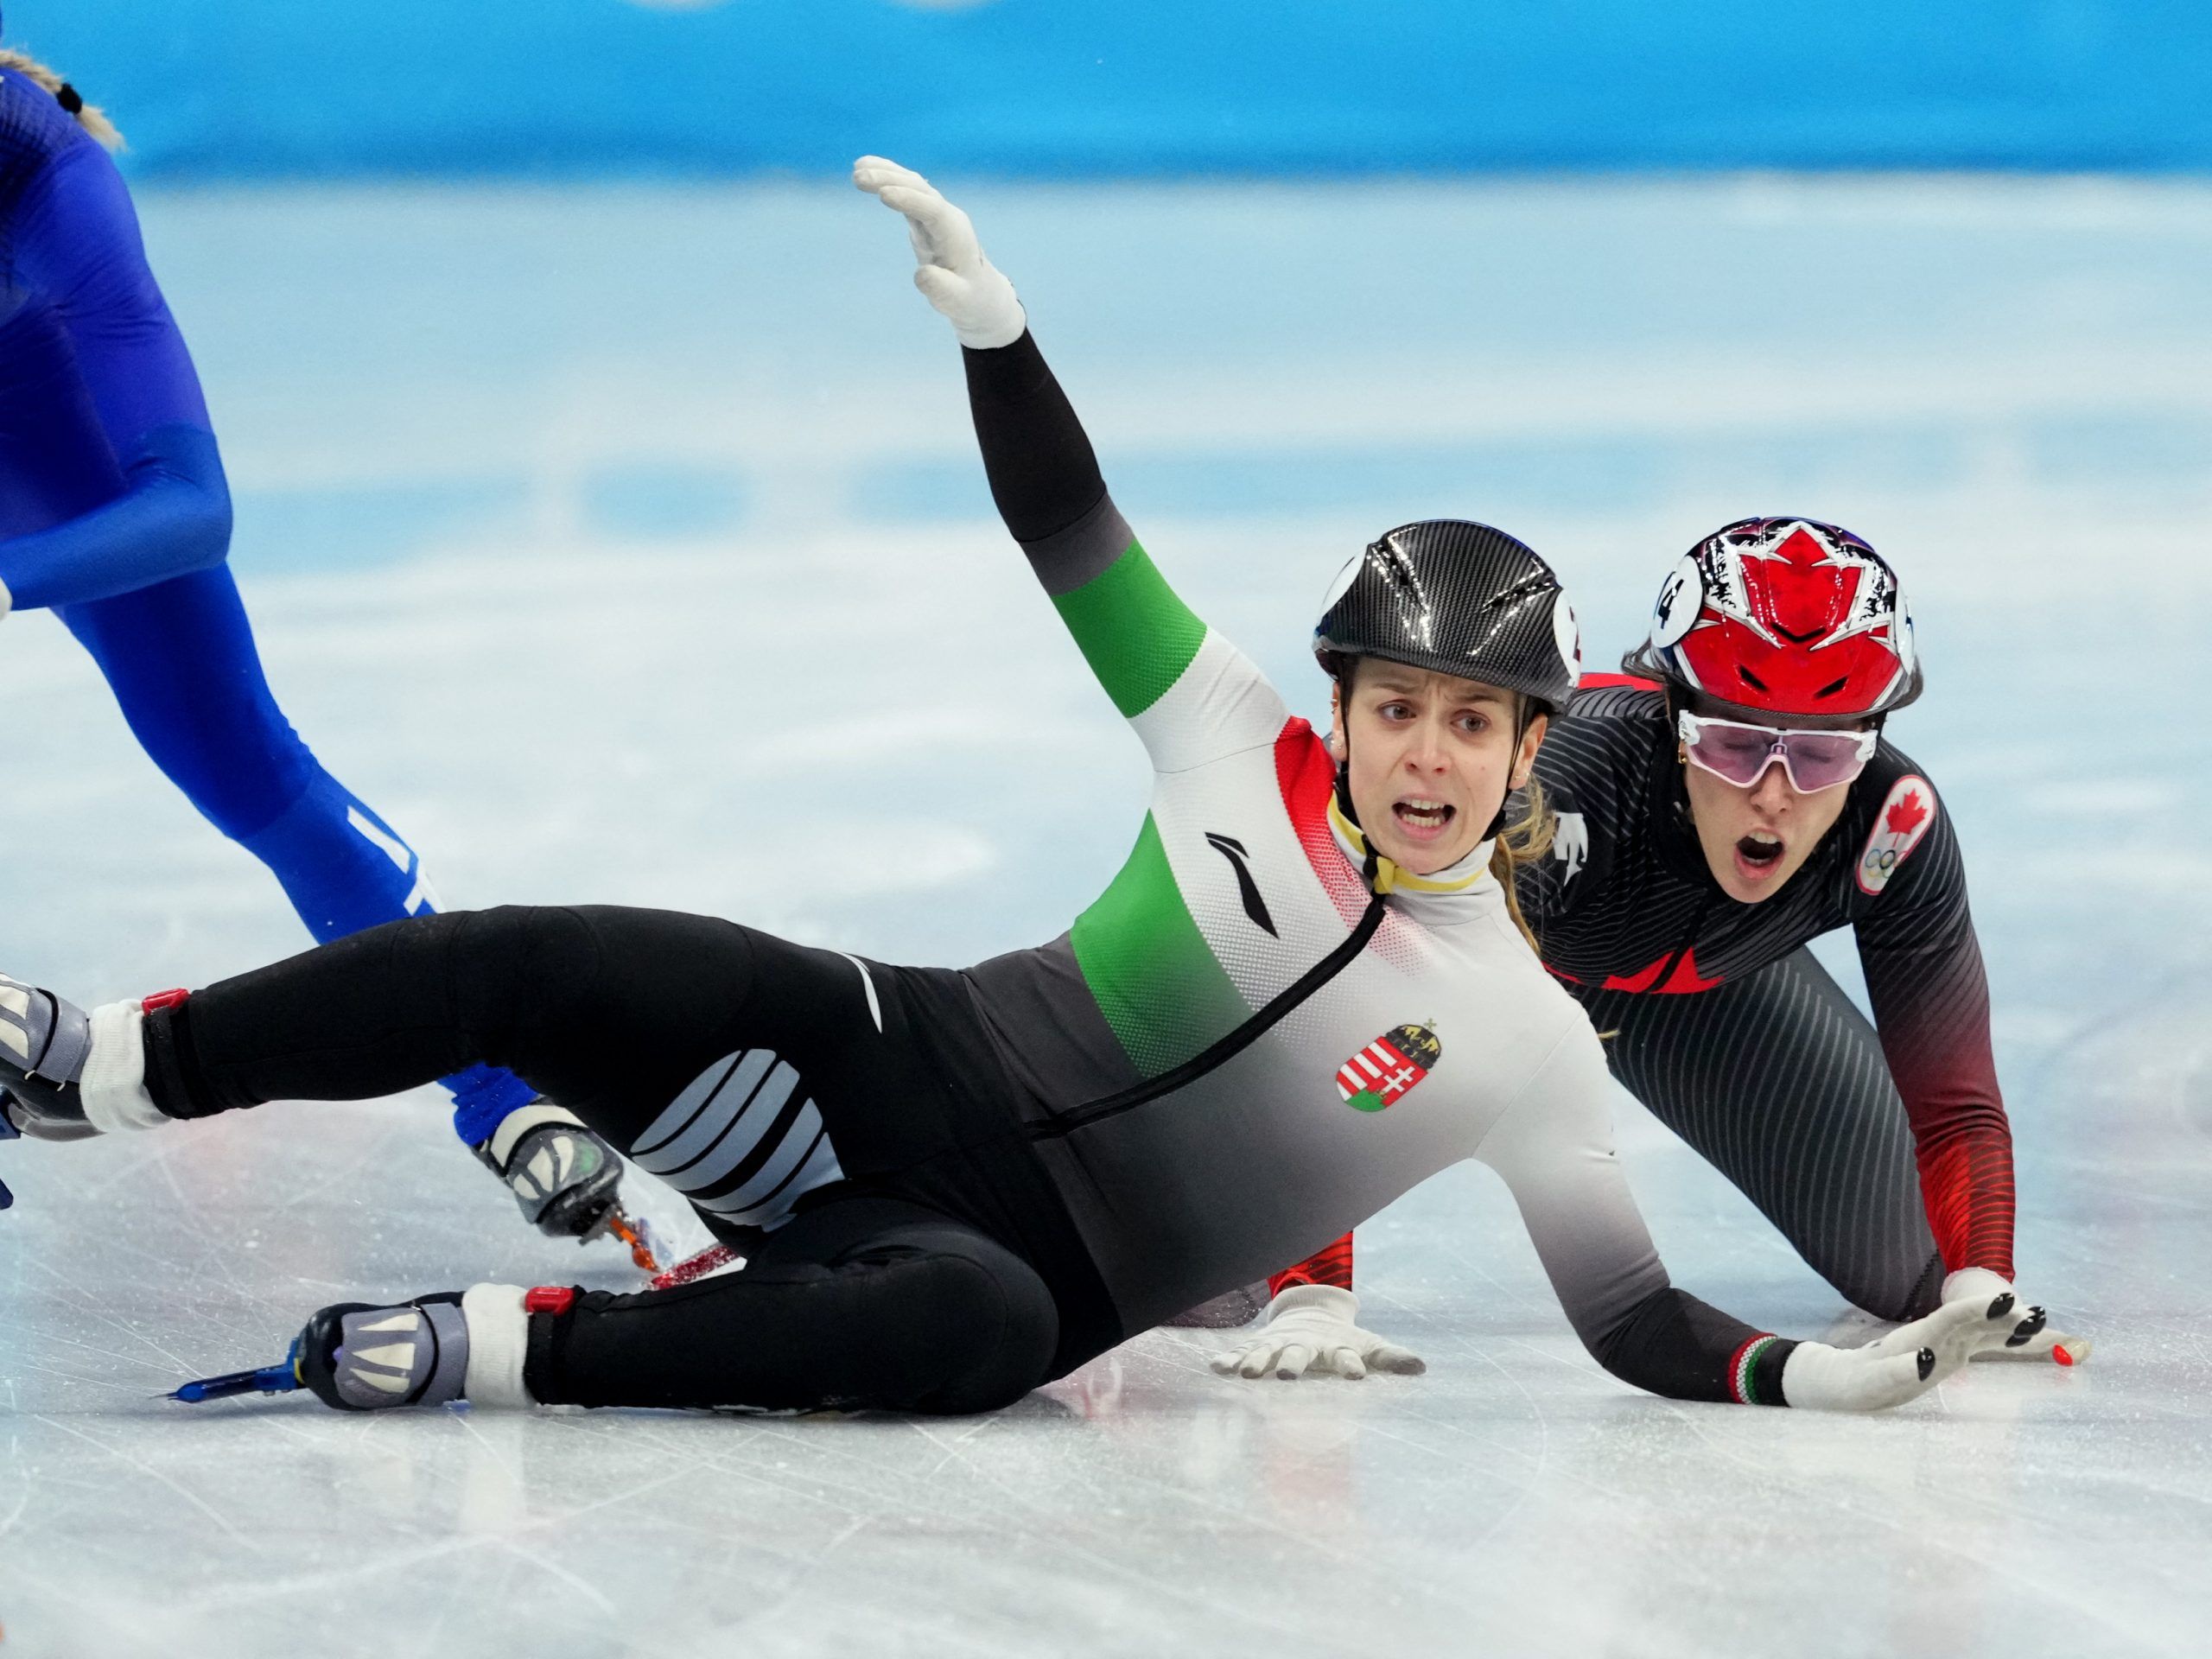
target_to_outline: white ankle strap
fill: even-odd
[[[155,1103],[144,1084],[144,1060],[142,1033],[143,1017],[141,1003],[136,999],[98,1007],[90,1014],[90,1044],[79,1087],[86,1121],[103,1134],[149,1128],[171,1122]]]
[[[489,1141],[490,1154],[503,1169],[514,1147],[530,1131],[550,1123],[580,1128],[583,1127],[572,1112],[541,1099],[532,1102],[510,1113],[498,1126]]]
[[[468,1333],[468,1353],[463,1393],[473,1406],[489,1408],[524,1407],[534,1404],[523,1380],[529,1332],[529,1316],[524,1306],[524,1291],[514,1286],[480,1283],[462,1294],[461,1308]]]

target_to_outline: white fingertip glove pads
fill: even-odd
[[[1949,1273],[1942,1281],[1939,1299],[1942,1304],[1977,1297],[1986,1303],[1993,1300],[1997,1296],[2012,1293],[2014,1288],[2011,1283],[1992,1270],[1982,1268],[1967,1268]]]
[[[2033,1360],[2069,1366],[2083,1363],[2089,1356],[2093,1344],[2089,1338],[2058,1332],[2039,1319],[2041,1308],[2031,1309],[2021,1303],[2021,1322],[2007,1344],[1975,1353],[1976,1360]],[[2014,1294],[2013,1287],[1989,1268],[1967,1268],[1948,1274],[1940,1293],[1944,1302],[1976,1297],[1989,1301],[1999,1294]]]
[[[1027,328],[1026,316],[1010,282],[985,259],[969,215],[948,200],[919,174],[880,156],[861,156],[853,167],[855,186],[904,215],[918,262],[915,283],[933,307],[950,321],[963,345],[979,350],[1001,347],[1017,341]]]
[[[1785,1403],[1796,1408],[1847,1411],[1872,1411],[1903,1404],[1955,1374],[1977,1351],[2001,1346],[2017,1323],[2012,1299],[2002,1295],[1993,1305],[1977,1296],[1947,1303],[1925,1318],[1901,1326],[1877,1342],[1859,1349],[1840,1350],[1821,1343],[1801,1342],[1784,1363],[1782,1383]]]
[[[1288,1287],[1274,1297],[1262,1325],[1236,1346],[1215,1355],[1211,1363],[1216,1371],[1253,1378],[1270,1374],[1290,1380],[1310,1371],[1359,1380],[1373,1370],[1407,1375],[1421,1374],[1427,1367],[1419,1357],[1357,1326],[1358,1300],[1351,1291],[1337,1287],[1306,1284]]]

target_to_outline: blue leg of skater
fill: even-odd
[[[191,355],[149,267],[125,182],[74,108],[44,81],[10,67],[0,70],[0,126],[9,136],[5,190],[0,190],[0,244],[8,250],[5,304],[0,304],[0,612],[54,608],[93,654],[146,751],[210,821],[268,864],[319,941],[429,908],[419,861],[399,835],[321,770],[270,697],[226,559],[232,523],[227,482]],[[455,1096],[455,1128],[504,1179],[531,1219],[549,1231],[573,1231],[609,1214],[619,1168],[606,1146],[506,1074],[478,1067],[445,1080]]]
[[[324,943],[392,919],[433,912],[436,901],[418,856],[398,832],[323,769],[278,709],[261,669],[249,622],[227,566],[219,566],[111,598],[60,607],[63,620],[101,666],[128,724],[149,756],[210,822],[267,865],[314,937]],[[453,1096],[455,1133],[507,1182],[526,1218],[550,1234],[588,1235],[620,1218],[614,1210],[621,1165],[611,1150],[563,1109],[543,1102],[512,1072],[480,1065],[441,1080]]]

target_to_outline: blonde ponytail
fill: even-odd
[[[1558,819],[1548,805],[1541,782],[1531,776],[1524,791],[1528,808],[1525,816],[1500,832],[1495,840],[1489,868],[1503,891],[1508,915],[1541,959],[1540,944],[1519,903],[1515,880],[1517,867],[1541,860],[1551,850]]]
[[[99,106],[83,102],[60,75],[26,54],[13,49],[0,48],[0,67],[18,72],[65,104],[74,99],[79,105],[71,113],[89,136],[111,151],[122,149],[125,144],[121,134]]]

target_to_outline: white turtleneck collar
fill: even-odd
[[[1488,869],[1495,842],[1486,838],[1452,865],[1428,875],[1415,875],[1378,854],[1377,889],[1389,893],[1398,909],[1430,925],[1445,925],[1471,919],[1494,908],[1499,901],[1499,887]],[[1362,830],[1344,816],[1332,791],[1328,807],[1329,823],[1339,849],[1355,869],[1363,869],[1370,849]]]

